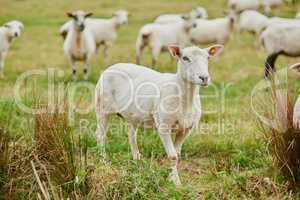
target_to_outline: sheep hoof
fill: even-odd
[[[141,160],[141,155],[142,154],[138,153],[134,155],[133,154],[133,159],[136,160]]]
[[[177,171],[176,169],[176,171],[172,171],[169,176],[169,180],[175,184],[175,186],[181,186],[182,185],[178,174]]]

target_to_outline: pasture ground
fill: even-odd
[[[124,123],[118,117],[112,120],[115,127],[107,134],[107,144],[108,162],[107,166],[103,166],[99,163],[99,159],[94,132],[95,128],[95,115],[94,111],[84,114],[76,114],[75,119],[72,123],[74,133],[86,135],[88,162],[99,175],[97,182],[107,198],[119,197],[123,199],[278,199],[299,198],[298,191],[291,193],[287,190],[286,184],[273,166],[271,157],[268,150],[268,144],[257,129],[255,117],[250,106],[251,92],[254,87],[263,77],[263,65],[266,55],[263,50],[255,50],[253,36],[247,33],[238,34],[234,33],[230,41],[226,46],[222,55],[210,62],[210,70],[213,81],[213,85],[200,91],[203,96],[202,101],[202,106],[205,111],[198,128],[185,142],[179,168],[183,184],[183,188],[177,189],[167,180],[168,169],[163,165],[166,161],[165,153],[156,131],[139,132],[138,139],[140,150],[143,156],[143,161],[132,161]],[[221,17],[223,12],[226,8],[226,0],[192,0],[188,1],[180,0],[154,0],[150,1],[132,0],[104,0],[100,1],[58,0],[47,1],[43,0],[0,0],[0,25],[9,20],[18,19],[26,25],[22,37],[15,41],[6,59],[5,78],[0,81],[0,119],[17,142],[21,143],[27,146],[34,146],[33,136],[34,130],[32,115],[21,112],[14,100],[14,88],[17,78],[26,71],[38,69],[47,72],[48,67],[64,71],[65,76],[54,78],[55,87],[63,82],[66,87],[82,83],[82,72],[76,84],[71,81],[71,72],[66,59],[63,54],[62,46],[63,42],[58,33],[59,28],[67,19],[64,12],[79,9],[93,12],[95,17],[110,17],[113,12],[120,8],[127,9],[131,14],[128,25],[123,26],[120,30],[118,38],[109,52],[109,57],[105,62],[101,50],[94,59],[90,67],[90,81],[85,84],[95,85],[101,72],[108,66],[114,63],[125,62],[135,62],[135,40],[139,29],[142,25],[150,22],[157,16],[164,13],[183,13],[198,5],[206,7],[210,18]],[[38,98],[42,102],[46,102],[47,98],[48,80],[46,75],[33,78],[29,78],[22,84],[21,91],[22,102],[29,106],[33,106],[34,98]],[[93,99],[87,89],[78,89],[75,96],[76,106],[83,108],[93,104]],[[160,57],[156,69],[163,72],[175,72],[176,67],[175,63],[171,63],[168,53],[163,53]],[[271,15],[286,17],[293,17],[300,6],[299,4],[280,7],[272,11]],[[280,69],[295,63],[298,59],[280,57],[277,64]],[[147,49],[142,59],[142,65],[150,66],[150,54]],[[83,72],[79,64],[78,71]],[[26,199],[20,195],[19,199]]]

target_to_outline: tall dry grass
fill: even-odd
[[[300,183],[300,130],[293,126],[293,112],[295,103],[293,95],[289,87],[289,84],[275,84],[276,81],[272,78],[270,90],[265,92],[264,100],[259,101],[259,106],[266,119],[270,119],[269,123],[264,123],[261,121],[259,121],[259,128],[265,137],[270,150],[273,161],[274,164],[285,179],[289,184],[292,187]]]
[[[62,113],[57,110],[52,110],[45,108],[46,112],[33,115],[33,133],[32,144],[25,143],[21,141],[15,142],[11,140],[10,136],[4,129],[0,129],[0,199],[52,199],[57,200],[69,198],[72,199],[82,199],[89,194],[89,188],[87,179],[89,174],[87,166],[87,149],[86,145],[79,136],[77,137],[68,122],[67,112]],[[39,105],[34,107],[40,107]]]

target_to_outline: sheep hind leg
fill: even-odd
[[[140,59],[142,54],[145,47],[145,45],[140,45],[142,46],[137,47],[136,52],[136,64],[140,65],[138,64],[140,64]]]
[[[276,52],[278,53],[273,53],[268,56],[265,63],[265,78],[269,78],[269,80],[272,76],[275,71],[276,73],[275,64],[275,63],[279,55],[283,53],[284,52]]]
[[[97,115],[97,129],[96,131],[97,141],[100,147],[100,154],[102,163],[106,163],[106,157],[105,144],[106,130],[108,118],[108,116],[104,114],[98,113],[98,111],[96,111]]]
[[[153,67],[155,67],[160,53],[161,51],[161,47],[159,46],[160,47],[156,47],[152,48],[152,63]]]
[[[135,125],[129,124],[128,137],[131,150],[132,154],[134,160],[139,160],[141,159],[141,155],[138,148],[137,139],[137,127],[133,126]]]

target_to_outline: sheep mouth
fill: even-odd
[[[209,83],[200,83],[200,86],[203,87],[208,87],[209,85]]]

